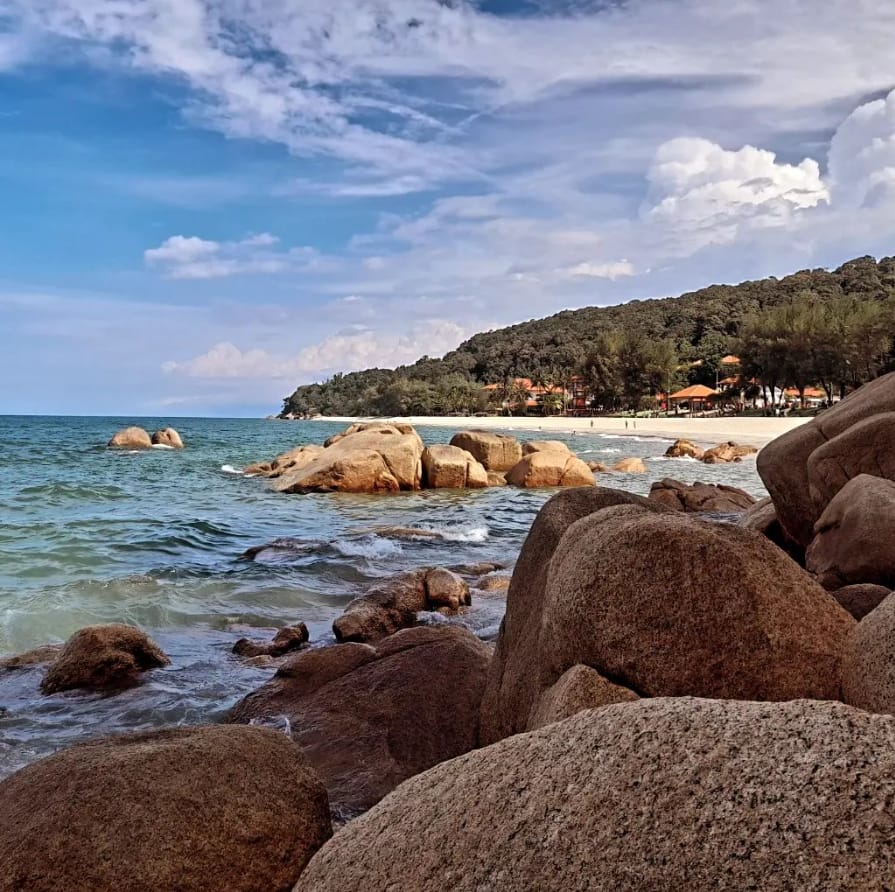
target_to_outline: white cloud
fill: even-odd
[[[261,349],[242,350],[230,342],[219,343],[202,355],[183,361],[167,361],[161,368],[167,373],[207,379],[279,379],[290,381],[318,378],[335,371],[349,371],[372,367],[392,367],[413,362],[423,355],[440,356],[457,346],[468,335],[462,327],[453,322],[442,320],[431,320],[416,324],[407,334],[396,334],[368,329],[331,336],[290,356],[276,355]]]
[[[307,268],[315,263],[319,256],[313,248],[296,248],[286,251],[271,251],[279,242],[278,238],[268,233],[260,233],[235,242],[221,242],[206,240],[195,236],[187,237],[177,235],[170,237],[157,248],[149,249],[144,252],[144,258],[147,264],[161,268],[168,277],[174,279],[211,279],[247,274],[272,274]]]
[[[636,271],[632,263],[626,260],[604,263],[582,262],[570,268],[567,273],[572,277],[577,277],[615,280],[619,278],[635,275]]]

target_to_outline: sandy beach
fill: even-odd
[[[598,417],[590,418],[556,417],[475,417],[414,416],[386,419],[339,417],[321,417],[314,420],[349,423],[378,420],[400,421],[418,426],[435,426],[462,429],[473,428],[506,431],[542,432],[546,434],[592,433],[613,434],[633,434],[669,438],[686,438],[698,443],[711,445],[727,441],[760,447],[781,435],[807,422],[809,418],[726,417],[708,418],[673,417],[649,418]]]

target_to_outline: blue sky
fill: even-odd
[[[580,306],[680,293],[700,286],[841,263],[855,254],[895,254],[895,6],[888,0],[614,0],[451,0],[0,0],[0,412],[255,415],[273,412],[294,386],[341,370],[414,361],[421,354],[440,355],[477,331]]]

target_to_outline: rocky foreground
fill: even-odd
[[[729,488],[659,483],[648,498],[593,485],[567,488],[547,502],[531,528],[506,590],[506,614],[494,646],[453,622],[479,597],[502,597],[508,577],[495,567],[424,568],[377,583],[333,623],[338,644],[313,648],[300,624],[269,642],[242,643],[242,658],[276,660],[273,678],[230,708],[222,725],[107,738],[67,749],[0,782],[0,890],[297,890],[303,892],[390,890],[700,890],[887,889],[895,869],[895,554],[886,531],[895,526],[895,472],[885,448],[895,431],[895,374],[863,389],[760,454],[758,468],[772,498],[754,505]],[[46,661],[45,692],[134,684],[168,659],[143,634],[124,625],[78,632],[59,652],[45,650],[5,662],[6,671]],[[321,481],[320,451],[304,468],[287,470],[279,479]],[[377,480],[399,480],[402,468],[369,459]],[[740,501],[737,524],[704,517]],[[323,450],[362,434],[412,441],[413,434],[355,431]],[[421,626],[420,618],[442,613],[448,622]],[[464,458],[464,479],[482,475]]]

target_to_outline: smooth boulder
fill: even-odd
[[[564,534],[575,521],[615,505],[635,505],[654,512],[668,510],[649,502],[646,498],[628,492],[602,487],[566,489],[548,500],[538,513],[520,552],[507,593],[507,609],[502,623],[482,705],[481,725],[482,743],[486,745],[528,728],[529,715],[540,697],[539,642],[545,590],[551,558]]]
[[[422,456],[424,486],[434,489],[443,489],[485,488],[489,485],[487,471],[470,453],[458,447],[443,444],[426,447]]]
[[[491,650],[468,631],[458,626],[433,626],[403,630],[376,645],[354,643],[309,650],[290,658],[271,681],[235,705],[228,720],[239,723],[286,716],[294,740],[299,744],[327,787],[334,815],[342,821],[369,808],[408,777],[467,752],[478,746],[478,713]]]
[[[616,463],[612,469],[614,472],[634,474],[643,474],[647,472],[646,466],[642,459],[635,457],[622,459]]]
[[[73,689],[89,689],[96,690],[123,687],[136,682],[142,674],[152,669],[168,666],[170,660],[157,644],[145,633],[132,626],[114,623],[86,627],[73,634],[64,645],[41,682],[41,691],[46,695]]]
[[[758,451],[757,447],[741,445],[731,441],[711,448],[705,451],[701,459],[705,464],[721,464],[741,461],[745,457],[757,453]]]
[[[133,426],[121,430],[115,433],[108,443],[109,448],[134,449],[149,449],[152,445],[152,439],[146,430],[140,427]]]
[[[120,890],[178,890],[182,892],[269,892],[290,889],[316,850],[332,835],[326,791],[297,746],[281,734],[259,728],[215,726],[173,729],[110,737],[71,747],[26,767],[0,783],[0,892],[116,892]]]
[[[167,428],[158,430],[151,436],[152,445],[164,446],[174,449],[183,449],[184,445],[183,441],[178,431],[174,428],[169,427]]]
[[[672,458],[692,458],[697,460],[701,460],[704,454],[704,450],[692,441],[687,439],[677,439],[664,453],[665,457]]]
[[[506,472],[513,468],[522,458],[522,447],[517,439],[508,435],[487,431],[473,430],[455,434],[450,441],[451,445],[469,452],[487,471]]]
[[[538,452],[556,452],[566,454],[572,454],[568,445],[561,441],[553,440],[532,440],[522,443],[522,451],[523,457]]]
[[[850,584],[875,584],[895,588],[895,482],[864,474],[850,480],[830,502],[816,524],[814,538],[806,552],[806,567],[826,589],[834,590]]]
[[[323,453],[325,447],[314,445],[302,445],[279,455],[271,461],[253,464],[245,467],[243,472],[247,475],[264,476],[270,478],[279,478],[288,472],[299,471],[308,466]]]
[[[555,722],[564,720],[584,710],[598,708],[615,703],[628,702],[640,699],[633,691],[609,681],[592,668],[581,664],[577,664],[564,673],[556,683],[543,694],[529,721],[529,726],[533,730]]]
[[[309,640],[309,630],[304,622],[291,626],[283,627],[277,631],[273,639],[269,642],[263,642],[244,638],[238,639],[233,648],[233,653],[246,658],[267,657],[278,658],[306,646]]]
[[[758,703],[677,698],[611,705],[477,751],[412,779],[367,814],[342,830],[316,854],[296,887],[296,892],[362,892],[391,889],[407,892],[616,892],[620,890],[761,890],[766,891],[887,889],[895,868],[895,719],[873,716],[835,702]]]
[[[273,486],[276,491],[287,493],[334,492],[367,493],[394,492],[419,489],[421,484],[423,443],[417,433],[410,427],[376,423],[355,426],[336,438],[311,462],[299,468],[288,471],[274,481]]]
[[[740,514],[756,504],[755,498],[743,490],[733,486],[708,484],[697,482],[689,485],[670,478],[665,478],[660,481],[652,484],[648,497],[652,501],[657,502],[679,511],[694,513]]]
[[[444,568],[422,568],[392,576],[372,585],[365,593],[349,603],[341,615],[333,621],[333,632],[338,642],[367,642],[376,641],[416,624],[418,613],[426,611],[438,611],[444,613],[456,613],[459,608],[471,604],[471,598],[468,584],[460,575]]]
[[[595,486],[594,474],[584,462],[567,451],[539,451],[528,454],[509,471],[506,477],[507,484],[524,488],[567,487]]]
[[[889,595],[891,591],[888,587],[871,584],[856,584],[845,586],[832,592],[833,598],[857,620],[861,620],[879,606]]]

